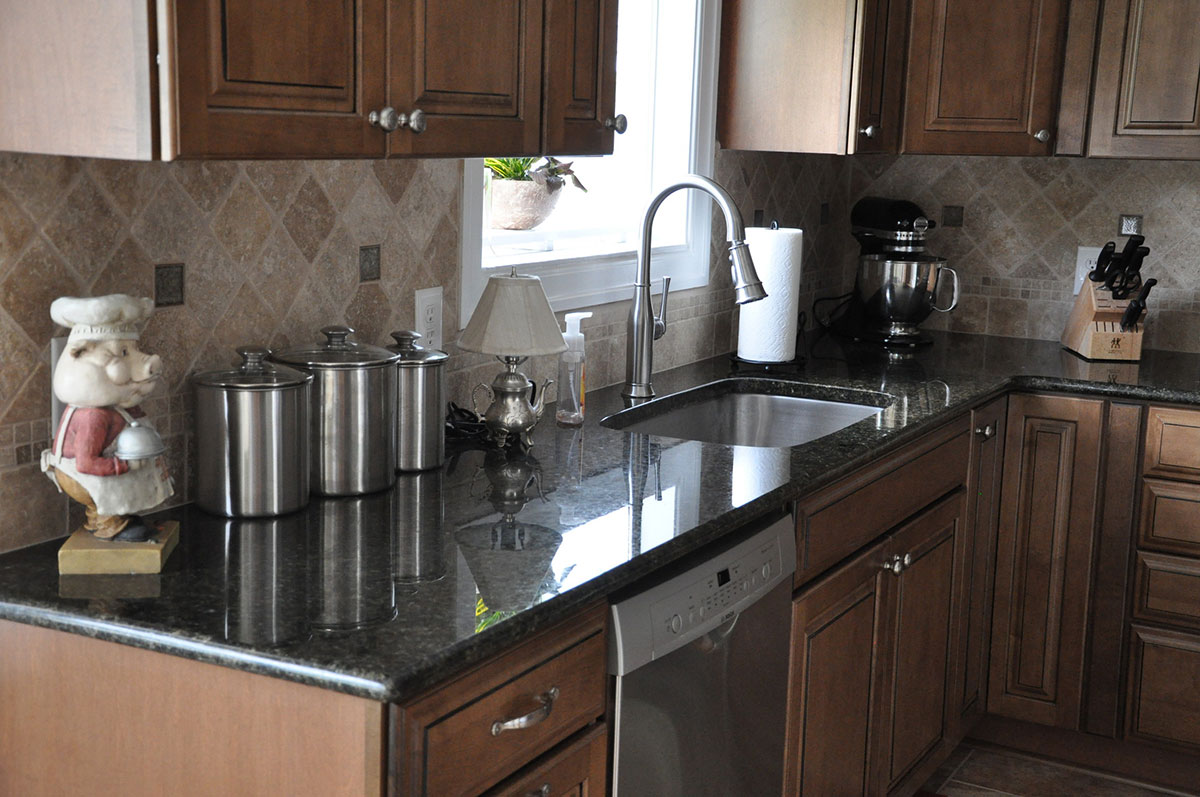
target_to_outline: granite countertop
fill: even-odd
[[[181,543],[159,576],[58,576],[55,557],[59,540],[0,555],[0,617],[275,676],[382,701],[401,701],[594,602],[628,589],[635,582],[944,423],[970,407],[1009,390],[1043,390],[1162,402],[1200,404],[1200,355],[1149,351],[1140,364],[1090,364],[1046,342],[933,332],[934,344],[904,354],[816,335],[800,372],[775,375],[803,395],[818,386],[870,392],[864,397],[891,402],[882,413],[819,440],[790,449],[747,449],[604,429],[598,421],[622,407],[617,386],[588,394],[587,423],[581,428],[555,427],[551,408],[535,432],[533,450],[523,458],[452,447],[444,469],[400,477],[395,489],[362,498],[317,500],[305,511],[276,519],[227,521],[189,506],[161,514],[181,521]],[[655,389],[662,395],[730,375],[731,361],[722,357],[655,375]]]

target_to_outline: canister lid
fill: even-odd
[[[197,374],[193,378],[195,383],[202,386],[256,390],[275,389],[302,385],[312,381],[312,375],[292,368],[266,361],[271,350],[262,346],[242,346],[236,350],[243,359],[242,363],[237,369],[212,371]]]
[[[397,362],[399,355],[384,348],[347,339],[355,331],[348,326],[336,325],[322,328],[321,332],[326,336],[326,341],[272,353],[273,360],[307,368],[354,368],[384,365]]]
[[[448,356],[446,352],[434,349],[428,349],[416,344],[423,335],[413,330],[400,330],[391,333],[391,337],[395,340],[395,344],[388,346],[388,350],[400,355],[399,364],[402,366],[418,366],[438,364],[446,360]]]

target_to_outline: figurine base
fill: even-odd
[[[178,521],[164,521],[158,533],[153,539],[142,542],[117,542],[98,539],[82,527],[71,535],[58,551],[58,570],[60,574],[153,574],[160,573],[165,562],[178,543],[179,525]]]

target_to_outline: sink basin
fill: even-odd
[[[727,445],[763,447],[792,447],[823,437],[881,412],[892,400],[885,394],[854,390],[846,390],[764,378],[728,378],[659,398],[605,417],[600,424],[612,429]]]

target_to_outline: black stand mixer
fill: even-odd
[[[813,307],[837,299],[845,300],[831,312],[827,322],[816,312],[818,320],[838,334],[854,340],[879,343],[890,346],[915,346],[930,342],[929,336],[917,327],[934,311],[949,312],[957,306],[959,292],[957,272],[945,265],[946,259],[925,253],[926,234],[937,226],[917,205],[909,201],[864,196],[851,210],[851,232],[861,247],[854,292],[844,296],[818,300]],[[944,271],[952,277],[953,292],[949,306],[939,307],[936,302],[938,287]]]

